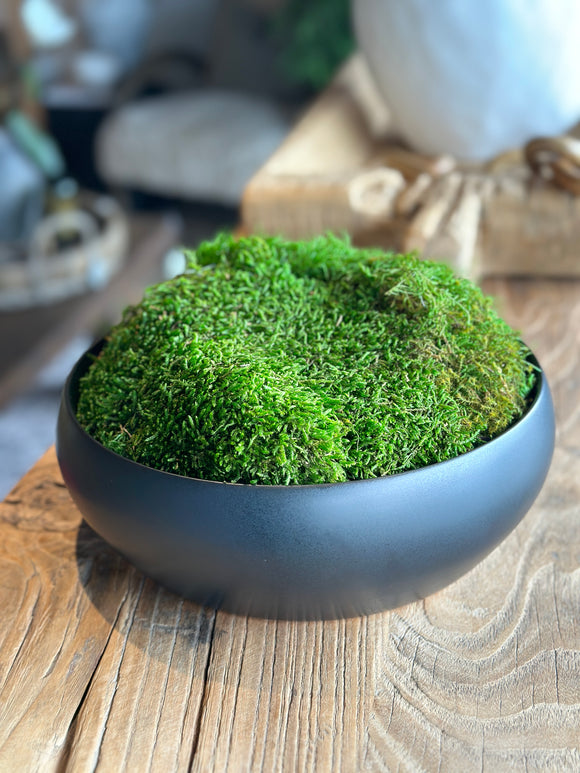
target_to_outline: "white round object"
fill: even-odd
[[[111,53],[120,64],[125,72],[136,66],[141,59],[146,40],[154,20],[154,6],[152,0],[79,0],[79,14],[83,30],[91,48]]]
[[[186,269],[186,259],[183,251],[175,248],[167,252],[163,260],[163,275],[165,279],[169,280],[183,273]]]
[[[52,0],[23,0],[20,10],[21,18],[25,29],[34,45],[40,48],[54,48],[63,46],[71,41],[76,32],[77,26],[75,21],[69,16]]]
[[[122,71],[122,65],[114,55],[106,51],[92,50],[84,50],[76,53],[72,59],[71,68],[75,76],[76,81],[84,86],[96,88],[109,88],[113,86],[118,79]]]
[[[353,0],[354,23],[358,40],[392,113],[401,136],[416,150],[427,153],[449,153],[468,160],[486,160],[508,149],[520,146],[534,136],[559,134],[566,131],[580,119],[580,4],[577,0],[434,0]]]

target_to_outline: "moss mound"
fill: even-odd
[[[140,305],[128,309],[82,381],[77,418],[91,435],[115,452],[149,466],[174,473],[206,479],[255,484],[306,484],[361,479],[397,473],[452,458],[496,436],[521,414],[535,375],[526,357],[529,352],[476,286],[455,276],[447,266],[410,256],[355,249],[336,237],[321,237],[309,242],[290,243],[276,238],[234,238],[221,236],[188,255],[189,267],[185,274],[149,289]]]

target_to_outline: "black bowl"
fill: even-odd
[[[79,380],[92,362],[87,352],[74,367],[63,390],[57,430],[57,454],[64,480],[85,519],[94,530],[144,572],[176,592],[199,602],[244,614],[301,619],[345,617],[373,613],[419,599],[444,587],[473,567],[511,531],[531,506],[545,479],[553,453],[555,425],[551,395],[544,375],[540,370],[534,396],[524,416],[501,435],[478,448],[448,461],[387,477],[335,484],[278,486],[230,484],[183,477],[158,471],[128,460],[102,446],[83,430],[75,417]],[[102,341],[90,350],[94,354],[103,346]]]

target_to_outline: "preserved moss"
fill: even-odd
[[[189,268],[183,275],[148,289],[142,302],[126,310],[121,322],[112,330],[102,351],[81,382],[77,419],[96,440],[123,456],[161,470],[204,479],[255,484],[311,484],[370,478],[401,472],[449,459],[472,449],[505,430],[523,412],[535,375],[526,348],[513,330],[496,314],[491,301],[471,282],[456,277],[447,266],[410,255],[383,254],[372,250],[358,250],[332,235],[294,244],[277,238],[235,238],[223,235],[187,254]]]

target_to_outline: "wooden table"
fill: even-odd
[[[554,394],[559,426],[556,451],[549,478],[535,505],[516,530],[481,564],[451,587],[421,602],[368,618],[323,622],[282,622],[247,619],[205,609],[172,595],[133,569],[85,525],[63,485],[52,448],[20,482],[0,508],[0,771],[17,771],[289,771],[578,771],[580,762],[580,282],[496,280],[488,285],[507,319],[521,330],[546,369]]]

